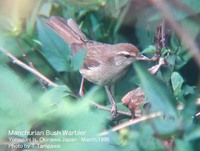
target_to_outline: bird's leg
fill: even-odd
[[[84,94],[84,77],[82,77],[80,86],[79,91],[79,96],[83,96]]]
[[[110,87],[111,86],[105,86],[105,89],[109,99],[110,103],[112,106],[111,112],[113,117],[115,117],[117,114],[117,106],[114,98],[111,92]]]

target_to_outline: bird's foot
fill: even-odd
[[[112,117],[116,117],[117,113],[117,108],[116,104],[113,104],[111,110],[111,115]]]

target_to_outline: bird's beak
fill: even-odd
[[[150,58],[147,57],[143,55],[139,55],[136,57],[136,61],[137,60],[150,61]]]

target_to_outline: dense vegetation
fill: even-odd
[[[200,60],[199,40],[200,30],[200,0],[194,0],[165,0],[161,3],[155,0],[143,1],[135,0],[11,0],[0,0],[0,128],[0,142],[1,150],[13,150],[17,148],[21,150],[45,150],[49,149],[63,151],[69,150],[78,151],[88,151],[92,150],[103,151],[136,151],[165,150],[188,151],[195,151],[200,149],[200,129],[199,125],[200,113],[200,92]],[[115,118],[111,118],[110,107],[104,88],[86,81],[84,88],[84,97],[77,97],[81,80],[81,76],[78,71],[82,65],[85,54],[81,51],[71,58],[69,45],[45,24],[45,20],[51,16],[60,16],[67,19],[72,18],[78,22],[80,28],[89,39],[112,44],[123,42],[131,43],[138,47],[143,54],[149,57],[158,57],[154,62],[134,62],[127,75],[112,87],[121,114]],[[137,117],[130,121],[131,117],[129,109],[122,105],[121,99],[129,92],[139,87],[144,91],[144,100],[140,103],[138,108],[142,111]],[[166,60],[154,75],[149,73],[147,69],[158,66],[160,57]],[[147,104],[149,109],[144,109]]]

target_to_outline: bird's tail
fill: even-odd
[[[46,24],[49,26],[57,33],[71,46],[75,44],[76,45],[83,44],[87,39],[83,33],[82,33],[78,27],[77,23],[72,19],[71,18],[67,20],[63,19],[64,18],[58,17],[53,16],[46,20]]]

